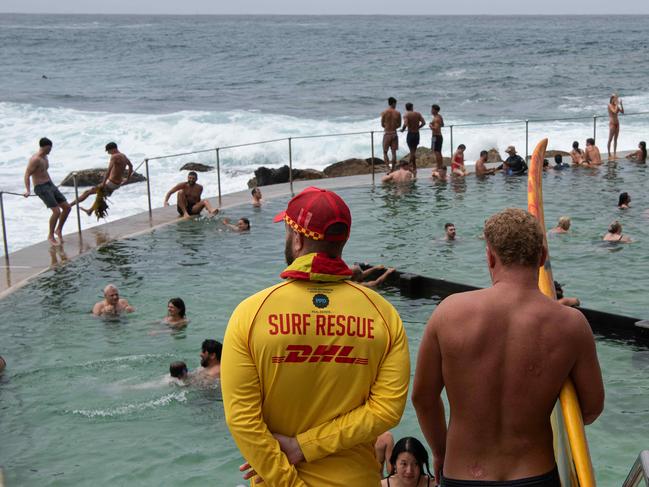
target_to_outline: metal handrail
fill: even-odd
[[[220,208],[222,202],[220,156],[222,150],[226,150],[280,142],[288,142],[289,172],[289,184],[293,195],[293,142],[297,140],[365,135],[370,135],[371,159],[371,172],[372,184],[375,184],[375,156],[374,152],[375,146],[374,134],[380,131],[370,130],[366,131],[345,132],[326,134],[303,135],[258,141],[189,151],[180,153],[168,154],[145,158],[134,170],[134,172],[144,165],[146,170],[148,213],[152,215],[152,206],[149,163],[150,161],[215,152],[217,169],[218,203]],[[525,124],[525,152],[526,160],[529,156],[529,125],[534,123],[583,120],[593,120],[593,138],[596,139],[598,117],[607,119],[608,115],[594,115],[546,119],[537,119],[503,120],[488,122],[479,122],[450,124],[446,126],[450,133],[450,151],[451,158],[453,153],[454,128],[519,124]],[[5,258],[8,262],[8,249],[5,216],[3,204],[3,194],[23,197],[23,194],[0,190],[0,220],[2,220],[3,240]],[[78,200],[77,172],[73,172],[74,191]],[[649,115],[649,111],[643,112],[624,113],[625,117],[641,115]],[[79,235],[82,231],[80,213],[77,206],[77,219]],[[422,131],[427,131],[432,129],[423,126]]]
[[[622,487],[649,487],[649,450],[644,450],[639,454],[626,479],[622,485]]]

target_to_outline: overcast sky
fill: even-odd
[[[649,0],[546,0],[542,2],[527,0],[459,0],[447,1],[411,0],[401,3],[394,0],[254,0],[58,0],[0,0],[0,12],[31,13],[98,13],[109,14],[114,13],[147,14],[385,14],[422,15],[461,14],[492,14],[496,15],[511,14],[649,14]]]

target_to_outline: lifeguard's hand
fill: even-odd
[[[290,464],[294,465],[299,463],[305,461],[305,458],[302,451],[296,438],[274,433],[273,436],[276,438],[280,445],[281,450],[285,453]]]
[[[256,484],[263,483],[263,479],[257,475],[256,471],[254,470],[248,462],[246,462],[239,467],[240,472],[245,472],[243,476],[243,480],[248,480],[254,477],[254,480]]]

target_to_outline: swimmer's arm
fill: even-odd
[[[406,130],[408,121],[408,116],[407,114],[403,116],[403,124],[401,128],[401,132],[403,132]]]
[[[124,158],[128,169],[126,178],[125,182],[129,181],[133,173],[134,168],[130,160],[124,154]]]
[[[442,358],[436,329],[445,321],[445,307],[441,304],[432,315],[426,327],[418,353],[415,377],[413,383],[412,400],[422,432],[432,451],[434,458],[434,476],[439,479],[445,453],[447,429],[444,406],[441,396],[444,385],[444,381],[442,373]]]
[[[164,202],[164,206],[168,206],[168,202],[171,195],[182,189],[184,187],[185,183],[184,182],[176,185],[169,190],[165,196]]]
[[[241,305],[234,312],[229,322],[225,333],[221,366],[221,385],[226,421],[232,435],[243,457],[265,481],[265,485],[271,486],[276,485],[302,487],[307,486],[299,479],[296,468],[289,464],[287,457],[282,452],[277,441],[272,435],[263,419],[262,412],[262,389],[256,365],[249,353],[247,341],[247,328],[252,318],[247,312],[240,310]]]
[[[124,311],[128,313],[136,311],[135,310],[135,308],[129,304],[127,300],[125,299],[120,299],[120,305]]]
[[[379,265],[377,266],[373,266],[363,271],[362,272],[362,276],[361,276],[363,280],[367,278],[370,274],[376,270],[380,270],[384,269],[384,266],[383,265]]]
[[[400,421],[406,401],[410,374],[408,344],[401,320],[395,310],[385,309],[389,323],[388,327],[392,336],[392,345],[385,358],[374,383],[371,385],[369,396],[363,404],[329,421],[297,435],[297,441],[307,462],[315,461],[337,452],[351,448],[362,443],[375,443],[377,436],[395,426]]]
[[[578,310],[572,310],[578,314],[579,327],[577,339],[577,359],[570,374],[578,396],[584,424],[588,425],[594,422],[603,410],[605,394],[601,371],[597,355],[595,343],[591,329],[585,317]]]
[[[384,182],[388,182],[392,181],[393,177],[392,176],[393,173],[390,173],[390,174],[383,176],[381,181]]]
[[[92,314],[96,316],[101,316],[101,315],[103,311],[103,303],[101,302],[99,302],[94,305],[92,310]]]
[[[387,113],[383,112],[381,114],[381,125],[384,129],[385,127],[385,122],[386,114]]]
[[[116,156],[112,155],[110,159],[109,164],[102,182],[99,186],[104,187],[109,178],[109,176],[112,172],[114,168],[114,157]]]
[[[419,125],[418,129],[420,129],[425,126],[426,123],[424,118],[420,113],[419,115]]]
[[[33,157],[29,160],[24,176],[24,184],[26,190],[24,194],[25,197],[29,196],[31,189],[30,182],[30,178],[36,170],[37,165],[37,161],[35,157]]]
[[[396,270],[393,268],[389,268],[376,279],[372,281],[364,282],[362,284],[367,287],[376,287],[383,283],[389,275],[393,273]]]

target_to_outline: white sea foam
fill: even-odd
[[[181,391],[168,394],[156,399],[151,400],[139,403],[129,404],[107,409],[76,409],[69,412],[75,415],[80,415],[89,418],[100,418],[122,416],[167,406],[168,405],[175,402],[182,403],[186,402],[186,391]]]
[[[55,183],[59,183],[69,172],[90,167],[105,167],[108,159],[103,149],[107,142],[115,140],[137,167],[148,157],[289,137],[375,130],[375,156],[381,157],[381,128],[378,120],[354,120],[349,118],[326,120],[318,120],[246,111],[217,112],[187,111],[163,114],[109,113],[80,111],[61,108],[45,108],[13,103],[0,103],[0,190],[22,194],[24,169],[29,156],[36,151],[38,138],[48,136],[55,144],[50,159],[50,173]],[[288,163],[288,141],[282,141],[220,151],[222,172],[221,185],[224,193],[247,189],[246,183],[258,166],[277,167]],[[333,162],[353,157],[368,158],[371,152],[369,134],[351,136],[292,140],[293,167],[322,169]],[[49,213],[38,198],[5,195],[4,201],[10,252],[45,239]],[[467,147],[466,159],[469,164],[477,158],[480,150],[495,147],[501,150],[513,143],[521,153],[525,153],[525,125],[517,124],[453,128],[453,146],[463,142]],[[186,178],[178,170],[182,164],[192,161],[215,165],[216,152],[212,151],[202,154],[150,161],[152,200],[154,207],[161,206],[166,192],[175,183]],[[556,122],[530,123],[530,153],[535,142],[544,136],[550,139],[549,148],[567,150],[575,139],[584,145],[586,137],[592,137],[592,120],[581,122]],[[146,185],[134,184],[120,189],[111,198],[112,203],[107,222],[147,210]],[[646,134],[649,117],[628,117],[623,123],[619,148],[632,149]],[[217,193],[217,173],[213,171],[198,175],[208,197]],[[602,149],[607,128],[603,120],[598,125],[598,142]],[[449,126],[445,128],[444,155],[450,156]],[[83,228],[97,224],[96,219],[82,214]],[[66,233],[76,231],[73,212],[65,228]],[[422,132],[422,145],[429,145],[430,132]],[[72,188],[61,188],[71,201],[74,197]],[[401,155],[406,154],[405,133],[401,138]],[[472,120],[455,120],[456,125]]]

